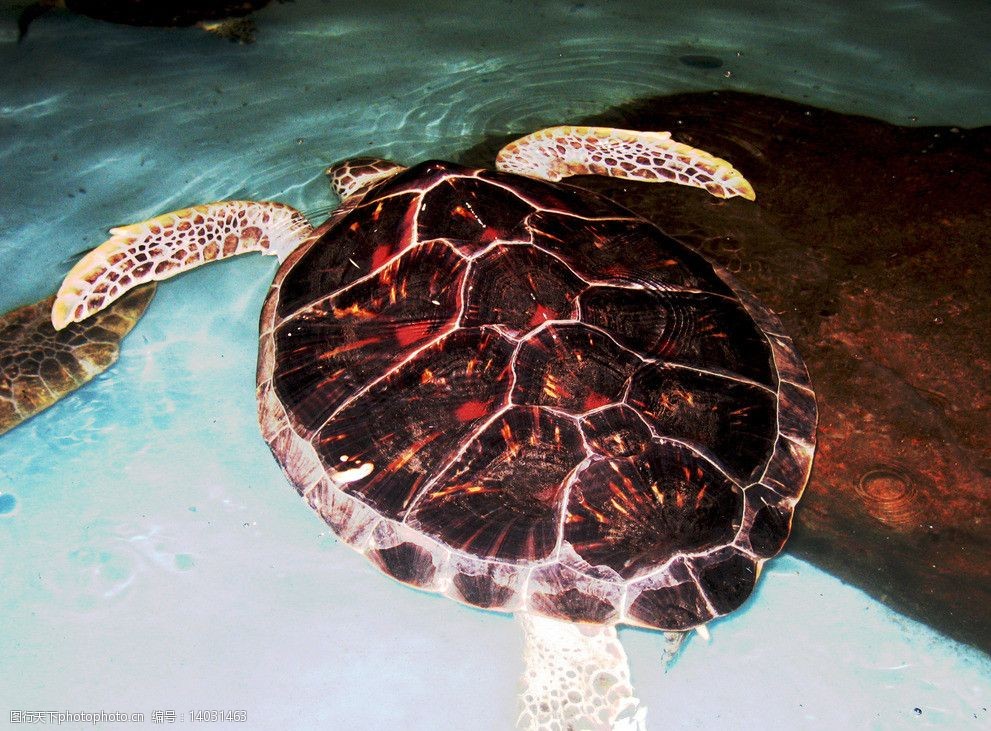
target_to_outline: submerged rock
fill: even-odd
[[[909,128],[757,95],[723,92],[687,94],[643,100],[579,122],[636,129],[671,130],[676,139],[732,161],[756,188],[757,204],[717,201],[699,191],[587,177],[572,181],[611,196],[733,271],[751,291],[778,313],[809,366],[820,409],[818,447],[812,477],[797,511],[787,550],[820,566],[898,610],[963,641],[991,652],[991,389],[991,260],[982,252],[991,234],[986,202],[991,199],[991,129]],[[499,138],[470,151],[467,162],[487,161],[504,140]]]

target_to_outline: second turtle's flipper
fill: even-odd
[[[111,229],[111,238],[91,251],[70,270],[58,291],[51,315],[52,323],[57,330],[72,322],[77,322],[102,309],[134,287],[144,282],[164,279],[214,260],[254,251],[277,255],[281,261],[311,234],[312,228],[300,212],[286,205],[270,202],[224,201],[171,212],[140,223]]]
[[[117,359],[121,341],[138,321],[154,294],[156,284],[152,283],[133,290],[105,310],[83,323],[75,324],[61,331],[54,330],[49,319],[54,296],[0,316],[0,435],[28,418],[48,407],[110,367]]]
[[[247,44],[254,43],[256,34],[256,25],[250,18],[237,17],[218,20],[201,22],[196,25],[205,31],[232,42]]]
[[[508,144],[497,155],[497,168],[502,171],[554,181],[573,175],[595,174],[649,182],[672,182],[705,189],[716,197],[725,198],[740,196],[750,200],[756,199],[753,188],[731,164],[706,152],[672,140],[669,132],[646,132],[608,128],[561,126],[538,131]]]

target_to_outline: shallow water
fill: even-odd
[[[372,152],[405,161],[457,155],[482,139],[580,118],[640,96],[711,88],[755,91],[906,124],[982,125],[991,122],[991,89],[984,69],[991,18],[982,3],[892,2],[865,9],[858,4],[708,3],[704,13],[685,4],[541,2],[537,22],[519,20],[528,3],[493,3],[483,18],[460,3],[434,3],[429,14],[402,3],[379,3],[375,10],[300,0],[257,13],[258,43],[239,47],[194,31],[118,27],[67,14],[42,17],[19,46],[10,9],[0,24],[0,164],[0,311],[43,297],[55,288],[73,254],[101,242],[105,228],[198,202],[234,197],[279,199],[320,218],[331,205],[322,169],[335,159]],[[245,708],[249,722],[227,728],[504,729],[513,725],[523,635],[510,618],[471,610],[390,582],[345,546],[293,495],[257,431],[253,390],[258,312],[276,263],[247,256],[168,282],[126,342],[118,365],[70,398],[0,439],[0,714],[8,709],[145,712]],[[768,563],[755,595],[739,612],[713,625],[711,644],[693,637],[668,673],[659,666],[660,638],[638,629],[621,632],[651,728],[981,728],[989,722],[991,660],[887,609],[808,564],[786,556]],[[722,65],[679,62],[690,55],[715,57]]]

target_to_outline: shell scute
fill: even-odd
[[[636,456],[596,461],[579,473],[570,493],[565,520],[564,537],[586,563],[610,567],[626,580],[651,572],[680,553],[704,550],[725,544],[733,539],[742,518],[743,491],[710,463],[683,445],[671,442],[652,442]]]
[[[595,454],[608,458],[632,457],[645,451],[654,435],[642,416],[627,405],[615,405],[608,408],[597,410],[586,415],[582,420],[582,428],[588,446]]]
[[[582,293],[579,298],[582,320],[610,332],[616,340],[626,347],[645,356],[705,369],[726,371],[772,387],[776,381],[772,353],[767,341],[739,302],[706,292],[664,291],[653,289],[632,289],[597,285]]]
[[[381,570],[404,583],[423,588],[428,588],[433,584],[438,574],[438,561],[440,557],[416,540],[411,540],[393,527],[382,522],[376,529],[372,537],[372,544],[366,549],[366,554]]]
[[[462,560],[452,578],[453,597],[466,603],[480,608],[505,610],[514,608],[519,600],[519,590],[523,575],[528,571],[519,567],[500,563],[469,561]]]
[[[568,185],[550,185],[542,181],[490,170],[479,170],[474,173],[479,180],[490,182],[509,190],[515,195],[530,203],[534,207],[546,211],[571,215],[578,214],[586,217],[603,218],[622,216],[636,217],[636,215],[612,201],[584,188]]]
[[[776,394],[761,387],[718,374],[668,365],[652,364],[644,367],[633,377],[627,402],[644,414],[657,434],[684,441],[710,455],[741,483],[746,484],[759,476],[772,452],[777,432],[776,416],[777,409]]]
[[[629,379],[641,362],[635,355],[619,347],[608,335],[578,323],[549,324],[523,342],[515,359],[516,380],[512,395],[513,403],[552,407],[573,414],[580,414],[621,400]]]
[[[640,218],[590,219],[541,211],[530,216],[528,223],[535,245],[553,253],[569,264],[579,276],[590,282],[647,285],[663,290],[699,290],[734,298],[733,291],[714,271],[711,265],[702,257],[663,233],[652,224]]]
[[[591,577],[566,564],[557,564],[536,568],[530,578],[529,608],[545,615],[572,621],[608,622],[617,618],[623,589],[615,583]]]
[[[408,523],[448,545],[482,558],[515,561],[535,561],[547,558],[557,547],[562,499],[568,476],[582,459],[579,431],[576,424],[564,417],[532,407],[513,407],[487,424],[466,445],[465,451],[433,482],[410,512]]]
[[[451,242],[467,255],[475,253],[496,240],[510,238],[527,215],[533,212],[533,207],[519,197],[474,177],[445,177],[424,195],[419,211],[417,225],[417,237],[423,241],[442,238]]]
[[[489,417],[504,406],[510,378],[511,344],[496,333],[475,329],[461,329],[444,336],[351,398],[313,437],[315,447],[331,479],[337,481],[344,492],[358,497],[392,520],[401,520],[421,489],[431,480],[439,467],[456,454],[466,438]]]
[[[317,429],[349,397],[370,380],[393,367],[442,332],[453,329],[460,309],[460,286],[466,263],[444,244],[430,244],[412,249],[376,273],[331,296],[318,300],[281,324],[273,334],[277,353],[273,382],[279,397],[301,427],[308,432]]]
[[[790,532],[794,505],[769,488],[759,483],[746,488],[746,496],[749,508],[748,512],[751,516],[750,525],[741,535],[755,555],[766,558],[776,555],[782,548]]]
[[[564,263],[554,257],[531,246],[519,245],[499,245],[475,260],[472,266],[472,287],[468,295],[462,324],[469,327],[484,324],[500,324],[514,336],[521,336],[547,321],[575,319],[575,301],[585,284]]]
[[[808,479],[812,467],[813,445],[797,442],[782,434],[777,439],[770,459],[760,481],[783,496],[798,499]]]
[[[756,582],[759,569],[756,560],[731,548],[714,554],[693,559],[699,584],[718,616],[736,610],[750,595]]]
[[[675,560],[664,575],[631,585],[627,615],[631,621],[651,627],[674,631],[685,630],[706,622],[715,615],[702,593],[694,575],[690,573],[683,560]]]
[[[379,264],[409,247],[413,243],[412,224],[419,198],[413,191],[406,194],[367,203],[352,211],[330,229],[322,227],[314,233],[313,239],[293,261],[293,266],[285,268],[277,308],[278,317],[287,317],[298,309],[320,300],[367,274],[376,260]],[[333,241],[332,245],[321,245],[329,234]]]

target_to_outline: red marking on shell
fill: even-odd
[[[493,227],[486,227],[486,229],[480,234],[479,239],[480,242],[486,244],[490,243],[500,238],[501,232],[497,229]]]
[[[319,356],[319,360],[325,360],[333,358],[341,353],[363,348],[368,345],[379,341],[379,337],[370,337],[364,339],[350,342],[333,349],[326,351]]]
[[[557,313],[544,305],[538,303],[534,312],[534,313],[529,322],[530,327],[537,327],[546,321],[551,320],[558,319]]]
[[[441,432],[432,432],[427,434],[422,438],[414,443],[398,455],[389,463],[386,469],[387,472],[395,472],[402,468],[412,460],[420,450],[441,436]]]
[[[431,330],[432,324],[428,322],[416,322],[396,327],[395,336],[400,345],[404,347],[415,343],[423,339]]]
[[[584,401],[584,410],[589,411],[606,405],[612,403],[612,400],[608,397],[598,393],[593,392],[588,394]]]
[[[373,269],[377,268],[384,264],[389,259],[391,252],[391,247],[385,243],[377,247],[372,254],[371,265]]]
[[[491,402],[487,401],[484,402],[480,401],[472,400],[464,403],[455,410],[455,415],[458,420],[462,422],[466,422],[483,417],[489,412]]]

